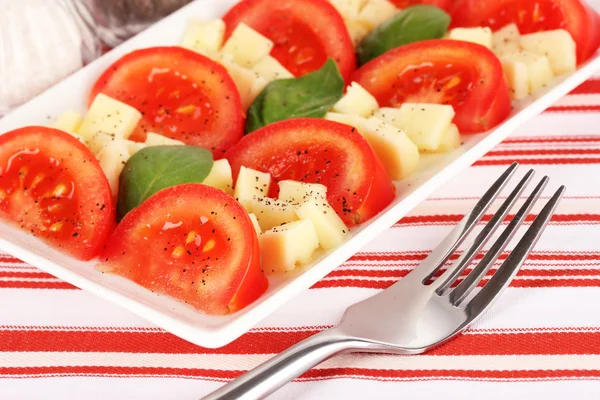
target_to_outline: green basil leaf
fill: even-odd
[[[159,146],[143,148],[134,154],[127,162],[120,175],[117,209],[117,216],[120,221],[129,211],[138,206],[145,200],[162,189],[180,184],[193,183],[202,183],[211,171],[213,163],[212,153],[206,149],[194,146]]]
[[[440,38],[444,36],[451,21],[451,17],[448,14],[438,7],[426,5],[417,5],[409,7],[398,13],[392,18],[379,26],[360,42],[356,49],[360,66],[392,49],[403,45],[419,41]]]
[[[322,118],[333,105],[342,97],[344,86],[344,81],[334,61],[330,58],[321,69],[298,78],[276,80],[268,84],[253,102],[247,112],[246,127],[246,134],[271,123],[293,118],[306,117]]]

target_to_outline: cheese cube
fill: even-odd
[[[329,0],[331,4],[335,7],[342,17],[346,20],[352,20],[357,18],[360,11],[368,0]]]
[[[153,132],[148,132],[146,137],[145,144],[147,146],[156,146],[177,145],[186,145],[182,142]]]
[[[318,238],[314,226],[310,220],[299,220],[270,230],[265,232],[259,237],[262,266],[263,270],[267,273],[287,272],[292,270],[298,265],[303,265],[308,264],[311,260],[314,252],[319,246]]]
[[[130,157],[129,149],[125,140],[120,140],[116,139],[107,143],[100,153],[97,156],[100,165],[107,178],[113,197],[113,199],[116,199],[118,194],[119,180],[120,175],[127,161]]]
[[[266,80],[250,69],[241,67],[235,63],[223,60],[222,64],[227,70],[230,76],[234,82],[241,98],[242,106],[245,110],[251,105],[257,95],[261,92],[256,90],[262,85],[266,85],[267,84]]]
[[[436,150],[437,153],[443,153],[450,152],[461,146],[462,140],[458,128],[455,124],[451,124],[444,135],[442,136],[439,147]]]
[[[379,118],[404,131],[413,143],[422,151],[436,151],[440,144],[443,136],[451,124],[455,114],[453,108],[449,105],[418,103],[403,103],[399,109],[391,108],[382,108],[376,113],[375,117]]]
[[[99,132],[92,135],[86,142],[86,144],[91,151],[96,155],[99,153],[110,143],[117,140],[123,140],[125,139],[116,138],[115,136],[107,134],[102,132]]]
[[[55,121],[52,126],[57,129],[65,131],[69,133],[77,133],[78,130],[83,120],[81,114],[73,110],[67,110],[57,117]]]
[[[501,61],[506,64],[508,62],[515,62],[524,64],[527,68],[529,94],[534,94],[540,90],[544,89],[550,82],[553,78],[552,68],[547,57],[524,51],[513,53],[507,53],[501,57]]]
[[[479,44],[491,49],[492,47],[492,30],[488,27],[474,27],[470,28],[455,28],[450,31],[447,37],[448,39],[471,42],[474,43]]]
[[[233,188],[233,184],[232,171],[229,163],[227,159],[221,159],[213,162],[212,168],[208,176],[204,179],[203,184],[217,188],[231,195],[234,193]]]
[[[286,202],[266,197],[260,197],[252,200],[252,211],[255,215],[262,230],[266,231],[274,227],[280,226],[284,224],[298,220],[296,215],[297,203]]]
[[[258,171],[242,166],[240,169],[236,182],[234,190],[234,196],[238,201],[248,212],[252,212],[252,200],[255,198],[264,197],[268,194],[271,178],[270,174]]]
[[[257,236],[260,236],[262,233],[262,231],[258,223],[258,221],[255,214],[251,213],[248,213],[249,216]]]
[[[529,85],[528,68],[526,64],[517,60],[501,57],[501,61],[504,73],[506,78],[512,100],[521,100],[529,95]]]
[[[244,23],[239,23],[231,35],[222,48],[220,52],[233,56],[235,63],[243,67],[249,68],[253,66],[270,53],[274,45],[272,41],[262,35]]]
[[[314,227],[320,246],[326,250],[334,248],[342,244],[347,236],[349,231],[342,220],[337,214],[324,197],[316,195],[306,201],[297,208],[296,213],[300,220],[310,220]]]
[[[492,49],[495,54],[499,56],[505,53],[519,51],[520,47],[519,43],[520,33],[518,28],[516,24],[511,23],[498,30],[492,34]]]
[[[266,56],[253,66],[251,69],[268,82],[279,79],[293,78],[294,76],[274,58],[270,56]]]
[[[371,30],[375,29],[377,26],[393,17],[399,10],[390,2],[386,0],[370,0],[360,11],[357,20],[364,24]]]
[[[367,25],[360,21],[356,20],[345,20],[345,24],[351,39],[352,39],[354,46],[357,46],[371,31]]]
[[[365,117],[371,116],[379,107],[377,100],[366,90],[356,82],[352,82],[350,86],[348,87],[345,95],[333,106],[332,110],[335,112],[347,114],[353,114]]]
[[[80,126],[77,133],[88,140],[96,133],[100,132],[124,139],[129,137],[137,125],[142,116],[140,112],[134,108],[128,105],[103,94],[99,93],[95,98],[91,105]]]
[[[279,181],[279,192],[278,199],[284,201],[296,203],[302,203],[314,196],[320,196],[326,199],[327,187],[321,184],[301,182],[292,180]]]
[[[128,140],[124,140],[127,146],[129,153],[130,157],[138,151],[146,147],[145,143],[136,142]]]
[[[573,72],[576,68],[576,44],[569,33],[563,29],[553,30],[533,33],[520,36],[519,44],[526,51],[542,56],[546,56],[551,64],[553,75],[558,75]]]
[[[220,19],[214,19],[216,20],[202,21],[190,21],[187,26],[184,36],[181,42],[181,46],[193,50],[202,54],[214,54],[220,50],[223,44],[224,36],[226,27],[224,21]]]

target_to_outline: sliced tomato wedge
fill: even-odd
[[[598,26],[597,13],[590,8],[585,2],[578,0],[456,0],[452,13],[452,26],[487,26],[495,30],[499,29],[508,24],[515,23],[522,34],[555,29],[565,29],[570,33],[576,43],[578,64],[584,61],[596,52],[600,39],[600,30]]]
[[[384,168],[363,137],[350,126],[322,119],[302,118],[282,121],[268,125],[246,136],[224,156],[229,160],[235,178],[242,166],[270,173],[273,180],[269,195],[276,198],[278,191],[277,181],[289,179],[311,183],[320,183],[328,187],[327,200],[349,227],[366,221],[386,207],[394,198],[394,187]]]
[[[101,258],[100,270],[121,275],[152,291],[168,295],[209,314],[227,314],[240,310],[258,298],[268,288],[268,281],[261,269],[257,237],[248,214],[232,197],[217,189],[202,184],[185,184],[161,190],[126,215],[109,239]]]
[[[20,228],[31,233],[59,250],[81,260],[87,260],[97,256],[114,226],[115,212],[108,182],[99,164],[88,148],[70,135],[57,129],[38,126],[32,126],[11,131],[0,136],[0,218],[16,223]]]
[[[240,96],[232,79],[221,65],[195,52],[179,47],[155,47],[134,51],[124,56],[107,69],[96,82],[89,97],[90,104],[98,93],[102,93],[126,103],[139,110],[144,115],[130,139],[144,142],[147,132],[153,132],[194,145],[200,146],[212,150],[215,158],[220,158],[225,151],[243,136],[244,119]]]
[[[508,88],[504,78],[502,67],[497,57],[486,47],[468,42],[449,40],[428,40],[398,47],[367,63],[356,72],[353,79],[373,95],[382,107],[398,107],[403,103],[431,103],[452,105],[456,113],[454,121],[461,133],[472,133],[486,131],[501,122],[509,115],[511,108]]]
[[[321,68],[328,58],[333,58],[337,64],[342,76],[347,79],[356,67],[356,60],[352,41],[341,16],[333,6],[326,0],[243,0],[231,9],[223,18],[227,26],[226,37],[230,35],[238,24],[243,22],[274,42],[274,47],[270,54],[275,58],[288,70],[295,76],[300,76]]]
[[[415,5],[419,4],[423,4],[435,6],[447,11],[449,11],[452,7],[454,0],[390,0],[397,8],[403,9]]]

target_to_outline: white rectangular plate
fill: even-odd
[[[266,294],[244,310],[228,316],[208,316],[172,299],[155,294],[123,278],[98,272],[94,267],[94,262],[80,262],[53,250],[34,237],[22,232],[11,225],[0,223],[0,248],[9,253],[76,286],[116,303],[180,337],[199,345],[212,348],[222,346],[237,338],[301,291],[306,290],[351,256],[362,247],[405,215],[454,174],[473,163],[501,141],[520,124],[538,114],[600,69],[600,56],[597,55],[572,74],[558,78],[552,87],[535,99],[517,104],[510,118],[490,132],[464,137],[465,143],[461,149],[446,155],[424,157],[422,168],[409,179],[397,183],[397,195],[393,203],[378,216],[354,231],[347,242],[333,251],[323,255],[309,268],[278,278],[270,278],[270,286]],[[209,19],[221,17],[237,0],[204,0],[193,2],[102,57],[26,104],[0,121],[0,133],[24,126],[48,124],[65,109],[71,108],[83,112],[86,108],[86,100],[91,86],[103,70],[123,55],[135,49],[163,45],[177,45],[189,18]]]

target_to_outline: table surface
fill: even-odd
[[[412,357],[354,354],[332,358],[273,395],[272,399],[359,398],[427,398],[462,399],[486,392],[486,399],[526,398],[597,398],[600,388],[600,75],[586,82],[543,114],[526,124],[491,152],[439,190],[433,196],[309,290],[301,294],[243,337],[220,349],[204,349],[188,343],[115,306],[78,289],[12,257],[0,254],[0,399],[196,399],[311,334],[336,323],[346,307],[385,288],[418,264],[474,203],[489,184],[512,160],[522,163],[520,174],[530,167],[551,178],[545,197],[561,184],[567,185],[567,192],[547,230],[511,286],[480,321],[460,337],[425,355]]]

